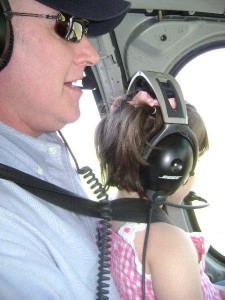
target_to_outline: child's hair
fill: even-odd
[[[197,111],[195,107],[189,103],[186,103],[187,112],[188,118],[188,122],[189,126],[194,133],[197,139],[199,148],[199,157],[201,157],[209,148],[208,134],[207,133],[206,127],[203,120],[200,115]]]
[[[103,181],[106,187],[114,186],[120,189],[124,189],[130,192],[137,192],[141,198],[146,195],[142,185],[140,173],[140,168],[148,163],[141,157],[144,151],[149,142],[161,129],[164,125],[160,108],[146,104],[135,107],[127,102],[125,97],[116,101],[116,109],[111,110],[107,115],[102,118],[96,129],[95,136],[95,143],[97,156],[100,161],[100,165]],[[208,139],[204,123],[194,106],[187,104],[187,110],[189,118],[190,127],[196,135],[199,142],[200,156],[208,147]]]
[[[102,118],[96,129],[95,138],[95,143],[97,155],[100,161],[101,172],[104,183],[107,187],[112,186],[132,192],[134,191],[143,196],[144,193],[139,173],[140,167],[148,163],[142,158],[142,154],[147,145],[149,140],[162,128],[163,122],[160,109],[144,104],[136,108],[132,105],[128,103],[126,98],[122,98],[117,101],[115,110],[111,110],[107,115]]]

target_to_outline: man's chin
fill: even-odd
[[[77,121],[80,117],[80,111],[79,111],[77,112],[75,113],[77,114],[74,114],[69,117],[65,120],[64,121],[64,125],[62,127],[66,126],[67,124],[71,124]]]

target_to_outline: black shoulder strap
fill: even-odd
[[[12,181],[24,189],[50,203],[70,211],[93,217],[100,218],[101,206],[101,201],[99,202],[93,201],[80,196],[55,185],[18,170],[14,168],[1,164],[0,165],[0,178]],[[149,211],[151,207],[151,202],[143,199],[129,198],[120,198],[110,202],[110,206],[112,211],[112,219],[127,221],[148,223]],[[155,206],[153,207],[152,222],[162,222],[171,223],[167,215],[159,208]]]

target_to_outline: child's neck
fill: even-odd
[[[139,196],[137,192],[129,192],[125,190],[118,190],[118,191],[115,198],[139,198]]]
[[[116,200],[118,198],[139,198],[138,193],[134,192],[129,192],[125,190],[118,190],[115,196]],[[117,232],[122,225],[124,225],[125,222],[123,221],[112,221],[112,230],[115,232]]]

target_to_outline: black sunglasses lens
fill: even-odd
[[[60,13],[56,21],[55,29],[57,34],[61,37],[71,42],[78,42],[82,39],[83,35],[87,33],[87,30],[86,25],[89,23],[85,20],[77,20],[75,19],[71,16],[64,14]]]
[[[61,37],[64,38],[67,36],[68,32],[68,25],[64,22],[57,22],[55,26],[56,33]]]

